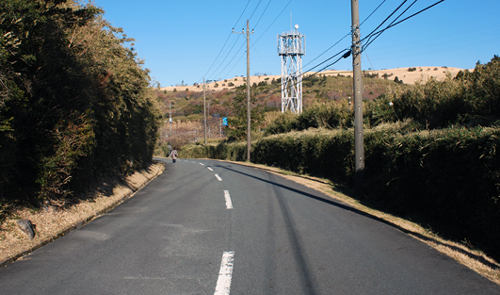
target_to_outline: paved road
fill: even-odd
[[[315,191],[264,171],[229,163],[207,160],[180,160],[174,164],[167,161],[167,170],[132,198],[95,221],[36,251],[24,260],[18,261],[0,270],[0,294],[230,294],[341,294],[500,294],[500,286],[494,284],[393,227],[335,201]]]

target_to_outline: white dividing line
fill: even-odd
[[[205,165],[202,163],[198,163],[203,166]]]
[[[223,252],[221,265],[218,278],[214,295],[230,295],[230,289],[232,278],[233,267],[234,261],[234,251],[226,251]]]
[[[208,170],[213,171],[213,169],[209,167],[207,167]]]
[[[230,197],[229,191],[228,190],[224,190],[224,195],[227,209],[230,210],[228,209],[233,209],[232,201]]]
[[[217,181],[222,181],[222,180],[218,174],[215,174],[215,177],[219,180]]]

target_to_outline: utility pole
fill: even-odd
[[[204,106],[204,144],[207,145],[207,133],[206,131],[207,127],[206,108],[206,104],[205,87],[205,78],[203,78],[203,88]]]
[[[170,100],[169,103],[169,130],[170,128],[169,133],[169,141],[171,141],[172,133],[172,104]]]
[[[250,100],[251,95],[250,74],[250,52],[249,39],[250,35],[249,26],[249,20],[247,20],[246,38],[247,40],[247,161],[250,162],[251,156],[250,158],[251,152],[250,153],[251,148],[251,98]],[[245,30],[243,29],[241,33],[241,34],[245,34]],[[238,32],[234,32],[234,27],[233,29],[233,33],[240,33]],[[254,33],[252,29],[252,34]]]
[[[356,193],[360,195],[363,193],[363,185],[364,177],[363,177],[365,166],[363,128],[363,111],[362,88],[361,63],[360,31],[359,18],[359,4],[358,0],[351,0],[352,30],[352,46],[351,50],[353,62],[353,80],[354,112],[355,124],[354,128],[355,154],[355,179]]]

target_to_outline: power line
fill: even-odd
[[[252,0],[249,0],[246,5],[244,9],[240,15],[238,19],[233,26],[233,28],[236,27],[237,24],[240,20],[247,8],[251,1]]]
[[[276,21],[293,0],[290,0],[284,7],[282,11],[278,15],[271,24],[253,44],[257,43],[260,39],[267,31]],[[206,77],[210,71],[218,60],[228,42],[228,41],[232,34],[231,33],[228,37],[221,50],[207,72],[205,74]],[[231,53],[233,47],[234,49],[234,44],[222,60],[217,68],[214,72],[222,66]],[[238,54],[239,50],[244,46],[242,45],[238,51],[234,55],[230,60],[230,62],[225,66],[221,72],[223,72],[231,63]],[[258,21],[256,25],[258,24],[267,10],[272,0],[270,0],[266,6]],[[245,8],[242,13],[233,27],[234,28],[240,20],[247,8],[251,1],[249,0]],[[252,13],[251,16],[252,18],[260,4],[262,0],[260,0],[258,4]]]
[[[375,33],[375,31],[379,29],[381,25],[396,13],[406,1],[405,1],[383,22],[374,30],[364,38],[361,40],[363,41],[366,39],[370,40],[370,39],[376,35],[376,37],[372,40],[368,42],[367,41],[367,45],[364,46],[367,46],[377,39],[385,30],[385,29],[379,32]],[[392,21],[386,29],[391,25],[395,23],[398,19],[410,9],[418,0],[414,0],[414,2],[412,3],[401,13]]]
[[[284,7],[278,15],[273,21],[264,31],[253,43],[252,41],[252,47],[261,39],[270,28],[277,20],[283,13],[293,0],[290,0]],[[234,55],[231,59],[229,63],[225,66],[221,72],[228,67],[231,63],[236,57],[243,46],[245,44],[243,44]],[[258,22],[260,22],[261,19],[268,7],[271,2],[271,0],[270,0],[267,5],[265,9]],[[240,58],[236,61],[238,61],[242,59],[244,55],[242,54]],[[236,64],[229,70],[231,71],[233,70],[236,65]]]
[[[350,49],[349,47],[345,49],[332,56],[320,63],[306,71],[306,72],[310,72],[316,68],[331,60],[336,57],[343,53],[343,55],[333,63],[332,63],[318,71],[315,72],[318,73],[322,71],[323,71],[330,66],[331,66],[334,64],[335,64],[343,58],[347,58],[350,54]]]
[[[214,71],[214,75],[224,63],[227,58],[228,58],[230,54],[233,50],[238,41],[242,37],[239,34],[232,46],[228,52],[225,57],[219,65]],[[216,77],[222,73],[229,64],[227,66],[221,70],[218,75],[215,75],[215,77]],[[241,47],[239,48],[237,52],[239,52],[243,46],[244,44],[244,42],[243,42]],[[234,60],[234,57],[233,58]],[[231,60],[232,62],[232,59]]]
[[[418,0],[416,0],[408,7],[394,20],[387,27],[379,31],[375,31],[378,29],[398,11],[408,0],[404,0],[390,15],[369,34],[364,38],[360,41],[367,39],[371,41],[363,47],[362,52],[386,30],[395,26],[423,12],[446,0],[442,0],[398,22],[396,22],[399,18],[411,8]],[[317,73],[321,72],[342,60],[342,58],[347,58],[351,52],[350,53],[350,48],[346,48],[313,67],[304,73],[309,72],[338,56],[342,53],[344,53],[344,55],[333,62],[322,68],[318,71],[315,72]],[[306,65],[306,66],[310,64],[338,44],[348,36],[351,34],[349,33],[338,41],[325,51]],[[362,23],[363,23],[374,14],[375,11],[379,9],[381,5],[386,1],[384,0]],[[371,40],[370,39],[375,36],[375,39]]]
[[[360,27],[376,12],[386,1],[387,0],[383,0],[370,14],[367,18],[366,17],[364,21],[363,19],[363,21],[360,25]]]
[[[397,22],[396,21],[400,16],[401,18],[402,14],[397,18],[389,25],[385,28],[373,34],[373,35],[377,35],[375,38],[368,43],[363,46],[362,51],[366,50],[367,47],[372,43],[383,33],[388,29],[394,27],[427,10],[445,1],[446,0],[441,0],[437,2],[413,14]],[[408,10],[406,10],[402,13],[404,13]],[[416,3],[417,0],[415,0]]]
[[[261,37],[257,38],[255,42],[253,43],[255,44],[259,41],[270,28],[278,19],[293,0],[290,0],[284,7],[278,15],[273,21],[263,32],[260,36]]]
[[[400,21],[396,21],[413,6],[417,0],[416,0],[408,7],[394,20],[385,28],[379,31],[375,31],[379,28],[397,12],[408,0],[404,0],[402,4],[397,7],[381,24],[366,37],[363,39],[369,39],[375,36],[375,39],[371,40],[368,44],[364,46],[362,51],[366,50],[366,47],[372,43],[386,30],[395,26],[435,6],[446,0],[439,1],[407,17]],[[313,75],[323,71],[329,67],[337,63],[344,58],[349,57],[351,53],[351,49],[348,47],[311,68],[303,73],[302,75],[309,73],[316,68],[333,59],[343,53],[343,55],[338,58],[333,62],[322,68],[318,71],[316,71]],[[368,18],[363,21],[363,23],[386,1],[384,0],[368,17]],[[342,41],[346,37],[343,37],[336,43],[327,50],[329,50]],[[314,59],[315,60],[325,53],[326,51]],[[271,93],[268,97],[273,95]],[[277,87],[282,85],[278,85]],[[273,90],[272,88],[269,90]]]
[[[257,5],[249,18],[249,20],[251,20],[257,9],[259,7],[262,0],[259,0],[258,4]]]
[[[307,66],[316,60],[337,45],[341,42],[346,38],[351,35],[352,32],[349,32],[335,43],[315,58],[305,65],[306,66]],[[386,1],[387,0],[383,0],[363,21],[360,25],[361,26],[382,6]]]
[[[264,10],[259,19],[256,23],[254,27],[255,28],[257,27],[260,21],[267,10],[272,0],[269,0],[268,4],[267,5]]]
[[[241,50],[245,44],[246,43],[242,43],[242,44],[238,50],[236,52],[228,63],[219,73],[219,75],[221,75],[223,71],[227,68],[241,51]],[[239,60],[238,58],[238,62],[244,56],[244,52],[243,51]],[[230,71],[232,71],[237,64],[238,63],[236,63]],[[228,75],[227,73],[226,76]]]
[[[404,0],[391,14],[382,21],[382,23],[381,23],[364,38],[359,41],[363,42],[366,39],[373,35],[376,30],[377,30],[387,21],[404,5],[407,1],[408,0]],[[418,0],[414,0],[416,1]]]
[[[224,44],[220,50],[214,61],[207,71],[204,76],[207,76],[210,71],[218,59],[220,55],[223,51],[232,34],[230,32]],[[233,27],[234,28],[240,20],[247,8],[251,1],[252,0],[248,0],[247,4],[246,5],[235,24]],[[198,83],[200,81],[199,79]]]

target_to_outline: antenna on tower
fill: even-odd
[[[302,112],[302,56],[305,55],[305,35],[300,34],[298,31],[299,26],[295,24],[295,31],[291,25],[289,32],[278,35],[278,53],[281,58],[281,109],[283,113],[289,110],[294,113],[299,114]]]

